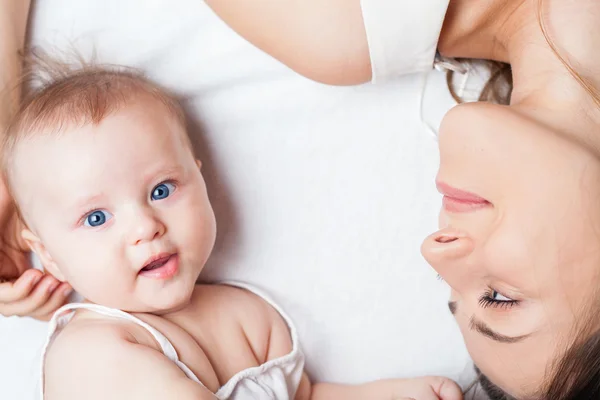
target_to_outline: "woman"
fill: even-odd
[[[453,289],[449,306],[458,323],[470,353],[479,369],[481,379],[493,398],[504,398],[502,392],[519,399],[596,398],[599,394],[597,362],[598,346],[597,292],[600,260],[597,232],[600,215],[597,202],[600,191],[599,141],[595,133],[600,125],[600,99],[595,71],[600,70],[600,58],[596,53],[600,4],[592,1],[574,4],[558,1],[517,3],[496,37],[494,53],[487,57],[512,63],[514,88],[509,106],[480,103],[460,105],[447,114],[440,130],[440,167],[437,179],[439,191],[444,195],[439,231],[425,240],[422,248],[424,256]],[[592,29],[584,37],[579,28]]]
[[[501,0],[481,2],[451,0],[439,43],[439,51],[446,57],[489,59],[511,64],[514,87],[509,106],[480,103],[459,105],[445,116],[439,135],[441,163],[438,176],[438,188],[444,197],[440,220],[440,230],[425,240],[422,250],[425,257],[452,289],[450,308],[458,323],[470,353],[480,372],[480,380],[492,398],[544,399],[593,398],[600,396],[599,372],[597,362],[599,321],[596,315],[600,274],[600,243],[597,238],[600,227],[600,138],[595,133],[600,128],[600,56],[597,51],[600,40],[600,3],[594,0],[574,2],[559,0],[506,2]],[[366,58],[357,50],[350,76],[342,74],[339,80],[323,76],[323,64],[314,64],[297,52],[279,57],[298,71],[328,83],[360,82],[371,78]],[[278,56],[278,43],[266,45],[256,41]]]

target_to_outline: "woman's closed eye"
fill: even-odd
[[[151,193],[151,198],[153,201],[162,200],[168,197],[175,191],[176,187],[174,183],[170,182],[164,182],[154,187]]]
[[[102,225],[112,218],[112,214],[106,210],[95,210],[88,213],[84,218],[84,226],[91,227],[97,227]]]

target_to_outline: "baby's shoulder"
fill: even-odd
[[[94,353],[105,354],[109,351],[118,351],[123,347],[135,343],[152,344],[151,339],[130,322],[101,317],[96,318],[76,315],[53,339],[46,352],[45,364],[50,365],[55,361],[64,365],[66,360],[71,358],[82,359],[87,359]],[[86,313],[80,311],[77,313]]]
[[[43,389],[47,399],[105,399],[156,398],[171,398],[165,396],[166,390],[174,394],[175,398],[212,398],[210,392],[185,376],[181,369],[161,353],[151,335],[143,330],[138,331],[139,326],[131,322],[92,316],[84,312],[72,319],[54,338],[45,355],[43,371]],[[154,375],[162,378],[148,381],[147,377]]]
[[[134,342],[135,338],[125,325],[108,319],[94,318],[79,318],[75,316],[65,327],[56,334],[46,350],[43,367],[44,385],[44,391],[47,398],[70,398],[63,391],[64,385],[72,387],[74,380],[78,382],[75,386],[84,385],[90,387],[94,387],[96,379],[100,379],[104,374],[96,369],[112,364],[111,373],[120,374],[120,369],[123,364],[119,362],[129,347]]]

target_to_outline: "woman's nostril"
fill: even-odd
[[[443,235],[436,238],[435,241],[439,243],[450,243],[455,241],[459,238],[455,236],[449,236]]]

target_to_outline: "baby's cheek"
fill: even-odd
[[[109,256],[111,252],[107,250],[103,251],[96,248],[93,249],[86,246],[82,243],[78,248],[72,250],[72,255],[65,264],[65,267],[68,279],[76,291],[86,298],[95,302],[106,304],[103,300],[107,298],[114,299],[119,293],[123,291],[127,282],[131,280],[126,271],[132,267],[123,262],[115,259]]]
[[[202,199],[195,198],[184,208],[178,220],[182,222],[176,227],[177,233],[182,241],[186,242],[190,242],[197,246],[200,240],[204,245],[207,241],[211,248],[216,234],[216,224],[215,217],[210,204]]]

